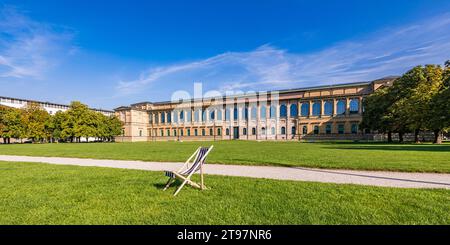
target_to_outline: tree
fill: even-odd
[[[436,95],[431,99],[431,114],[429,119],[427,122],[427,127],[434,132],[434,140],[433,142],[438,144],[442,143],[442,132],[450,128],[450,61],[445,62],[445,68],[443,72],[442,79],[442,83],[440,88]]]
[[[107,134],[108,141],[113,141],[115,136],[121,135],[122,133],[122,127],[123,125],[119,118],[115,116],[109,116],[111,117],[107,117],[108,123],[108,136]]]
[[[414,132],[416,142],[419,141],[418,135],[421,130],[433,130],[435,134],[435,141],[436,143],[444,128],[448,127],[447,115],[449,115],[447,105],[450,104],[447,95],[450,62],[446,62],[446,66],[445,71],[438,65],[417,66],[407,72],[402,76],[394,81],[394,84],[390,87],[381,89],[366,98],[364,106],[365,110],[363,114],[362,126],[373,130],[377,130],[381,132],[388,132],[388,141],[391,141],[390,132],[397,132],[399,135],[399,141],[403,142],[403,134],[407,132]]]
[[[51,136],[51,134],[46,128],[50,120],[50,116],[47,111],[41,108],[39,104],[29,102],[26,107],[22,111],[22,120],[25,127],[25,137],[30,138],[34,142],[39,141],[41,142]]]
[[[385,87],[377,90],[372,94],[367,97],[363,100],[363,106],[365,109],[363,113],[363,118],[361,124],[361,128],[373,130],[376,130],[381,133],[388,133],[388,142],[392,142],[392,138],[391,134],[392,130],[392,121],[385,115],[392,103],[388,93],[390,88]]]
[[[424,67],[419,66],[410,71],[414,75],[408,77],[409,81],[408,82],[409,87],[404,88],[408,92],[399,100],[403,100],[402,107],[400,112],[402,118],[408,126],[408,129],[414,132],[415,142],[419,142],[418,134],[422,130],[428,130],[427,126],[428,122],[432,116],[431,107],[431,102],[433,98],[439,91],[442,85],[442,73],[443,71],[441,67],[437,65],[427,65]]]
[[[10,138],[22,139],[25,135],[25,128],[22,119],[21,114],[21,110],[14,108],[2,107],[0,109],[0,129],[1,129],[0,133],[4,143],[10,143]]]

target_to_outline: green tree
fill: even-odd
[[[107,137],[108,141],[112,141],[115,139],[113,138],[122,134],[122,127],[123,125],[119,118],[115,116],[109,116],[111,117],[107,117],[108,121],[108,132]]]
[[[388,142],[392,142],[392,121],[386,115],[392,103],[388,93],[390,88],[386,87],[377,90],[363,100],[363,108],[364,106],[363,118],[361,124],[361,128],[365,129],[369,129],[381,133],[388,133]]]
[[[0,135],[3,139],[3,143],[10,143],[11,138],[21,139],[25,137],[25,128],[23,123],[21,110],[14,108],[5,107],[1,106],[0,109]]]
[[[50,120],[50,116],[47,111],[42,108],[39,104],[35,103],[28,103],[26,107],[22,111],[22,116],[23,124],[25,127],[25,137],[30,138],[33,142],[40,141],[41,142],[51,136],[51,134],[46,127]]]
[[[440,88],[436,95],[431,99],[431,114],[429,119],[427,122],[427,127],[434,132],[434,143],[438,144],[442,143],[442,131],[448,131],[450,127],[450,61],[445,62],[445,68],[443,72],[442,79],[442,83]]]

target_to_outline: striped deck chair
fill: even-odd
[[[209,153],[213,148],[212,144],[210,147],[199,147],[184,164],[178,171],[165,171],[165,175],[170,178],[169,179],[164,189],[164,191],[168,189],[171,184],[178,178],[182,180],[183,182],[178,188],[174,194],[175,197],[184,186],[185,184],[189,184],[193,187],[201,189],[201,190],[206,189],[203,179],[203,165],[205,162],[206,158]],[[192,175],[200,169],[200,174],[201,182],[200,184],[196,183],[191,180]],[[192,163],[190,166],[190,161],[195,158],[195,159]]]

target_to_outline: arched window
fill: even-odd
[[[190,122],[192,121],[192,112],[193,111],[189,110],[187,112],[187,121]]]
[[[247,135],[247,129],[245,128],[243,128],[243,135]]]
[[[271,105],[273,106],[270,106],[270,118],[275,118],[276,109],[275,105]]]
[[[266,119],[266,106],[264,105],[263,104],[260,108],[260,118],[262,119]]]
[[[162,112],[161,115],[161,123],[165,123],[166,115],[165,117],[165,112]]]
[[[324,114],[327,115],[332,115],[333,113],[333,102],[329,101],[325,101],[324,106]]]
[[[172,121],[172,113],[174,112],[167,112],[167,123],[171,123]]]
[[[187,136],[191,136],[191,130],[189,129],[187,129]]]
[[[184,122],[184,110],[181,110],[180,113],[180,121],[183,122]]]
[[[194,135],[197,136],[198,136],[198,129],[194,129]]]
[[[180,136],[184,136],[184,130],[182,129],[180,129]]]
[[[339,100],[337,103],[337,112],[335,112],[339,115],[345,114],[346,108],[346,102],[343,100]]]
[[[220,136],[222,135],[222,130],[223,129],[219,128],[217,130],[217,135]]]
[[[174,136],[177,136],[177,130],[175,128],[173,131]]]
[[[211,111],[210,112],[210,116],[209,120],[212,121],[216,120],[215,119],[215,111],[213,110]]]
[[[234,107],[233,113],[233,117],[234,121],[237,121],[238,119],[238,113],[239,115],[238,110],[238,108],[236,107]]]
[[[316,125],[314,127],[314,134],[319,134],[319,127],[320,126]]]
[[[290,116],[293,117],[297,117],[298,115],[298,109],[297,104],[291,104],[290,107]]]
[[[243,108],[242,113],[242,117],[244,120],[248,120],[248,107],[244,107],[246,108]]]
[[[214,129],[210,128],[209,133],[210,137],[211,136],[213,135],[213,130]]]
[[[253,105],[251,108],[251,120],[256,120],[257,118],[257,109],[256,105]]]
[[[301,116],[309,116],[310,106],[310,104],[308,103],[302,103],[301,108]]]
[[[287,117],[287,106],[284,104],[283,103],[280,107],[280,111],[279,114],[280,112],[280,117],[284,118]]]
[[[331,124],[327,124],[326,127],[326,134],[331,134]]]
[[[308,133],[306,124],[305,126],[303,126],[302,132],[303,134],[307,134]]]
[[[202,129],[202,136],[205,136],[206,134],[205,129]]]
[[[167,131],[167,136],[170,136],[170,130],[169,129],[165,130]]]
[[[155,115],[155,123],[158,124],[159,122],[159,116],[157,112]]]
[[[271,130],[271,134],[274,135],[275,135],[275,127],[272,127]]]
[[[285,127],[281,127],[281,134],[284,135],[286,134],[286,128]]]
[[[291,134],[294,135],[296,134],[296,127],[294,126],[292,127],[291,128]]]
[[[226,135],[230,135],[230,131],[229,128],[226,128]]]
[[[160,136],[164,136],[164,132],[163,129],[160,129]]]
[[[226,109],[225,112],[225,119],[226,121],[230,121],[230,109]]]
[[[252,135],[256,135],[256,128],[254,126],[252,129]]]
[[[174,123],[177,123],[178,121],[178,111],[173,111],[173,119]]]
[[[142,136],[142,130],[139,130],[139,136]]]
[[[350,106],[349,113],[354,114],[358,113],[359,111],[359,100],[357,99],[351,99],[350,102]]]
[[[195,122],[199,122],[200,116],[200,110],[196,110],[194,114],[194,120]]]
[[[206,110],[202,109],[201,112],[201,121],[204,122],[206,121]]]
[[[313,109],[312,114],[314,116],[320,116],[321,114],[321,102],[314,102],[313,104],[312,111]]]
[[[220,107],[217,111],[217,120],[221,121],[222,119],[222,113],[223,115],[222,110]]]

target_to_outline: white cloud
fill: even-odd
[[[42,78],[44,74],[58,63],[62,56],[69,55],[75,51],[71,44],[72,36],[72,32],[66,29],[48,24],[35,21],[30,19],[15,8],[10,6],[5,6],[0,9],[0,77],[31,78]]]
[[[202,60],[197,61],[150,68],[146,71],[141,73],[138,79],[127,81],[121,81],[116,88],[119,94],[141,93],[154,88],[161,89],[165,87],[168,93],[190,85],[195,81],[201,81],[207,89],[232,90],[259,90],[277,89],[369,80],[391,75],[399,75],[415,65],[431,63],[441,63],[450,58],[450,14],[445,14],[434,18],[408,25],[382,30],[362,38],[338,43],[318,52],[302,54],[293,53],[270,45],[264,45],[252,51],[246,52],[228,52]]]

